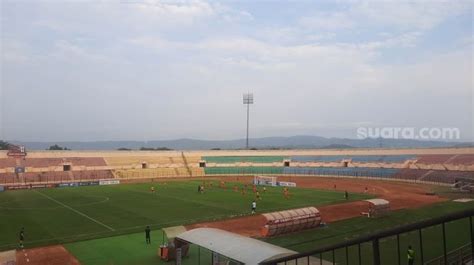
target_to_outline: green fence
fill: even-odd
[[[283,162],[283,160],[287,159],[287,157],[281,156],[205,156],[201,158],[206,161],[208,163],[220,163],[218,164],[229,163],[249,162],[256,163],[264,163]]]
[[[210,168],[205,168],[205,173],[206,175],[227,174],[283,174],[283,167],[208,167]]]

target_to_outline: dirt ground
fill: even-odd
[[[367,190],[368,193],[387,200],[391,203],[391,209],[395,210],[411,208],[419,208],[434,203],[443,201],[447,199],[431,194],[433,187],[425,184],[416,184],[400,182],[380,181],[373,180],[355,179],[324,178],[320,177],[279,177],[278,180],[295,182],[298,187],[311,188],[327,190],[348,191],[350,197],[350,192],[357,193],[363,193]],[[188,230],[199,227],[206,227],[217,228],[247,236],[256,237],[260,236],[260,230],[265,223],[265,218],[260,214],[255,216],[251,216],[220,221],[195,224],[187,226]],[[327,223],[356,217],[361,215],[361,212],[367,212],[368,205],[366,202],[359,201],[318,207],[323,221]],[[235,181],[248,182],[253,179],[250,177],[235,177],[230,180],[227,176],[226,181]]]
[[[17,260],[16,265],[80,265],[77,259],[73,256],[61,245],[57,245],[53,246],[43,247],[21,250],[16,251],[16,258]]]

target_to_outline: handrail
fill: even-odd
[[[369,242],[383,238],[397,235],[403,233],[445,223],[448,222],[460,219],[474,216],[474,209],[468,209],[466,210],[452,213],[422,221],[403,225],[373,233],[364,236],[321,247],[315,249],[307,252],[299,253],[263,262],[259,265],[273,265],[278,263],[297,259],[322,253],[329,251],[363,243]]]

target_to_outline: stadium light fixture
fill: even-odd
[[[249,106],[254,103],[254,98],[253,93],[246,93],[244,94],[243,95],[243,104],[246,105],[247,105],[247,122],[246,139],[246,149],[249,149]]]

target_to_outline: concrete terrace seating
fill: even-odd
[[[450,158],[454,156],[452,155],[440,154],[442,155],[422,155],[418,156],[418,159],[416,163],[423,164],[442,164],[450,159]]]
[[[298,162],[322,162],[320,163],[327,162],[340,162],[346,158],[348,156],[339,155],[335,155],[329,156],[294,156],[290,157],[291,161]]]
[[[44,183],[57,182],[76,181],[91,180],[106,179],[115,178],[111,171],[107,170],[96,170],[92,171],[67,171],[69,172],[61,171],[37,172],[29,172],[21,174],[19,178],[13,173],[0,173],[0,184],[11,183]]]
[[[176,164],[180,165],[185,163],[182,156],[131,156],[129,157],[106,157],[105,159],[108,165],[113,166],[130,166],[141,167],[142,162],[146,162],[149,165],[159,165]],[[187,163],[193,163],[197,164],[201,158],[200,156],[186,156]]]
[[[350,159],[352,159],[352,162],[370,162],[389,163],[402,163],[408,160],[416,158],[416,156],[414,155],[362,155],[358,156],[351,156]]]
[[[449,161],[447,162],[450,164],[459,165],[457,164],[464,165],[474,165],[474,154],[462,154],[456,156]]]
[[[456,179],[457,178],[461,177],[474,179],[474,172],[464,171],[433,171],[433,172],[429,174],[425,177],[424,176],[423,181],[437,182],[450,184],[454,184]]]
[[[322,163],[327,162],[340,162],[343,160],[351,160],[355,163],[402,163],[408,160],[416,158],[416,155],[327,155],[325,156],[292,156],[290,160],[297,162],[318,162]]]
[[[66,162],[69,162],[73,164],[73,165],[82,166],[92,167],[97,166],[105,166],[107,165],[104,159],[100,157],[89,157],[87,158],[66,158]]]
[[[393,176],[393,178],[401,179],[414,180],[422,180],[419,178],[421,178],[430,172],[432,170],[416,169],[402,169]]]
[[[74,180],[90,180],[107,179],[114,178],[114,176],[110,170],[95,170],[91,171],[72,171]]]
[[[185,156],[186,160],[187,160],[188,164],[196,164],[202,159],[201,156]]]
[[[40,173],[34,172],[24,173],[23,176],[23,180],[25,183],[38,182],[57,182],[68,181],[72,180],[68,172],[58,171],[52,171],[50,172],[38,172]]]
[[[8,168],[15,167],[16,165],[16,160],[13,158],[0,158],[0,168]]]
[[[0,184],[10,183],[14,183],[17,182],[17,176],[13,173],[0,173]]]
[[[29,167],[39,168],[43,168],[53,166],[59,166],[65,163],[69,163],[75,166],[106,166],[105,159],[98,157],[77,158],[73,157],[74,158],[27,158],[21,161],[22,166]]]
[[[193,176],[203,176],[205,175],[204,168],[191,168],[192,177]]]
[[[170,177],[189,177],[189,173],[186,167],[182,167],[178,168],[156,168],[140,169],[120,170],[116,170],[116,175],[121,178],[147,178]],[[192,176],[200,176],[204,175],[204,170],[201,168],[191,168],[191,172]]]

